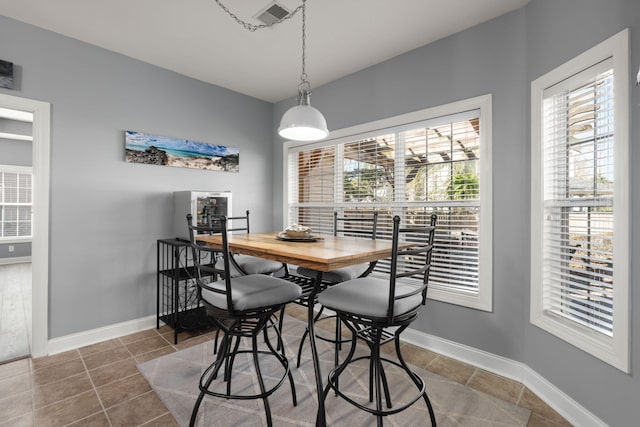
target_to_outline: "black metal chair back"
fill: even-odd
[[[205,289],[212,292],[225,295],[230,316],[234,317],[234,311],[231,293],[231,279],[227,231],[227,218],[224,216],[215,218],[216,226],[201,226],[193,225],[192,215],[188,213],[187,218],[190,241],[196,273],[196,279],[199,295]],[[222,242],[222,247],[218,249],[199,243],[196,238],[198,234],[221,234]],[[213,277],[214,281],[219,275],[225,282],[225,290],[221,290],[210,286],[207,282],[207,278]],[[221,255],[223,262],[223,270],[216,266],[216,261]],[[207,220],[210,225],[214,219],[209,215]]]
[[[409,312],[401,314],[404,319],[415,316],[420,306],[425,304],[433,249],[437,216],[432,213],[429,226],[415,226],[400,228],[400,216],[393,217],[393,237],[391,264],[389,300],[387,322],[392,323],[397,321],[394,311],[395,302],[422,293],[422,303]],[[396,283],[403,278],[418,278],[421,285],[412,292],[396,295]],[[399,247],[406,242],[414,245],[403,250]]]
[[[360,237],[369,237],[374,240],[376,239],[378,215],[378,212],[373,212],[371,217],[351,217],[345,216],[339,217],[338,212],[334,211],[334,217],[333,224],[334,236],[346,234],[347,235],[354,235]]]

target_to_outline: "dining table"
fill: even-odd
[[[228,234],[229,252],[253,256],[276,261],[291,265],[300,266],[312,269],[317,272],[315,279],[310,280],[311,285],[303,295],[308,309],[308,324],[309,334],[318,400],[318,408],[316,426],[326,426],[326,416],[323,395],[323,379],[316,344],[316,340],[314,328],[314,302],[322,287],[322,281],[323,273],[340,268],[360,264],[376,261],[390,257],[392,252],[392,244],[391,240],[378,239],[374,240],[351,237],[346,237],[325,235],[299,239],[290,239],[283,236],[282,232],[273,232],[269,233],[256,233]],[[221,247],[222,243],[221,235],[197,236],[197,240],[213,247]],[[288,273],[284,278],[297,282],[305,279]]]

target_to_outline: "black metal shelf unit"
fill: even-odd
[[[199,304],[197,296],[197,285],[195,279],[195,268],[193,264],[192,252],[187,241],[168,238],[170,239],[158,239],[157,244],[157,329],[161,321],[174,329],[174,344],[177,344],[178,333],[183,331],[209,328],[213,326],[213,322],[207,317],[205,308]]]

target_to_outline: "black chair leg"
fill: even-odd
[[[225,362],[228,351],[230,346],[225,336],[221,343],[221,348],[216,361],[204,372],[203,377],[207,374],[207,371],[212,370],[204,385],[201,378],[199,384],[200,391],[192,412],[189,425],[190,427],[194,427],[197,419],[197,413],[208,388],[216,377],[220,368]]]
[[[286,306],[283,306],[280,311],[277,328],[278,328],[279,333],[278,334],[278,341],[276,349],[280,351],[281,349],[284,354],[284,345],[282,341],[281,336],[283,328],[283,323],[284,319],[285,309]]]
[[[379,368],[381,376],[383,388],[385,394],[385,398],[388,409],[392,408],[392,404],[390,394],[389,388],[384,368],[381,361],[379,361]]]
[[[260,390],[263,395],[267,392],[266,391],[259,364],[258,353],[257,334],[254,333],[252,337],[252,355],[257,377],[259,384]],[[265,409],[267,425],[269,427],[273,426],[271,414],[270,407],[268,400],[268,396],[264,395],[263,399]]]
[[[267,345],[270,350],[278,359],[284,368],[288,370],[287,374],[289,380],[292,393],[292,397],[293,405],[297,407],[297,398],[295,384],[291,372],[288,368],[288,361],[284,352],[284,345],[282,348],[282,353],[278,353],[277,349],[278,348],[274,349],[268,336],[266,328],[264,332],[265,336],[265,341]],[[276,332],[278,335],[278,341],[282,343],[280,333],[276,328]],[[276,355],[281,354],[281,357]]]
[[[241,338],[240,337],[236,337],[235,345],[233,349],[228,357],[228,363],[225,369],[225,380],[227,383],[227,394],[231,396],[231,389],[232,375],[233,367],[239,346]]]
[[[394,340],[397,357],[402,367],[407,373],[414,383],[419,390],[425,389],[422,394],[422,396],[427,406],[429,413],[431,423],[432,427],[436,427],[436,422],[435,415],[432,404],[426,392],[426,386],[423,380],[410,370],[403,357],[400,348],[400,341],[399,336],[401,331],[406,328],[402,328],[396,335]]]

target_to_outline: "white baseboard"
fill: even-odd
[[[21,263],[26,263],[31,262],[31,256],[24,256],[22,257],[14,257],[0,258],[0,265],[16,264]]]
[[[156,315],[152,315],[146,317],[123,322],[82,332],[72,334],[57,338],[48,340],[47,353],[51,355],[83,347],[89,345],[153,328],[156,326]]]
[[[403,340],[417,346],[452,358],[519,382],[524,385],[573,425],[584,427],[606,427],[606,424],[563,392],[525,364],[490,353],[454,342],[413,329],[406,329],[403,334]]]

